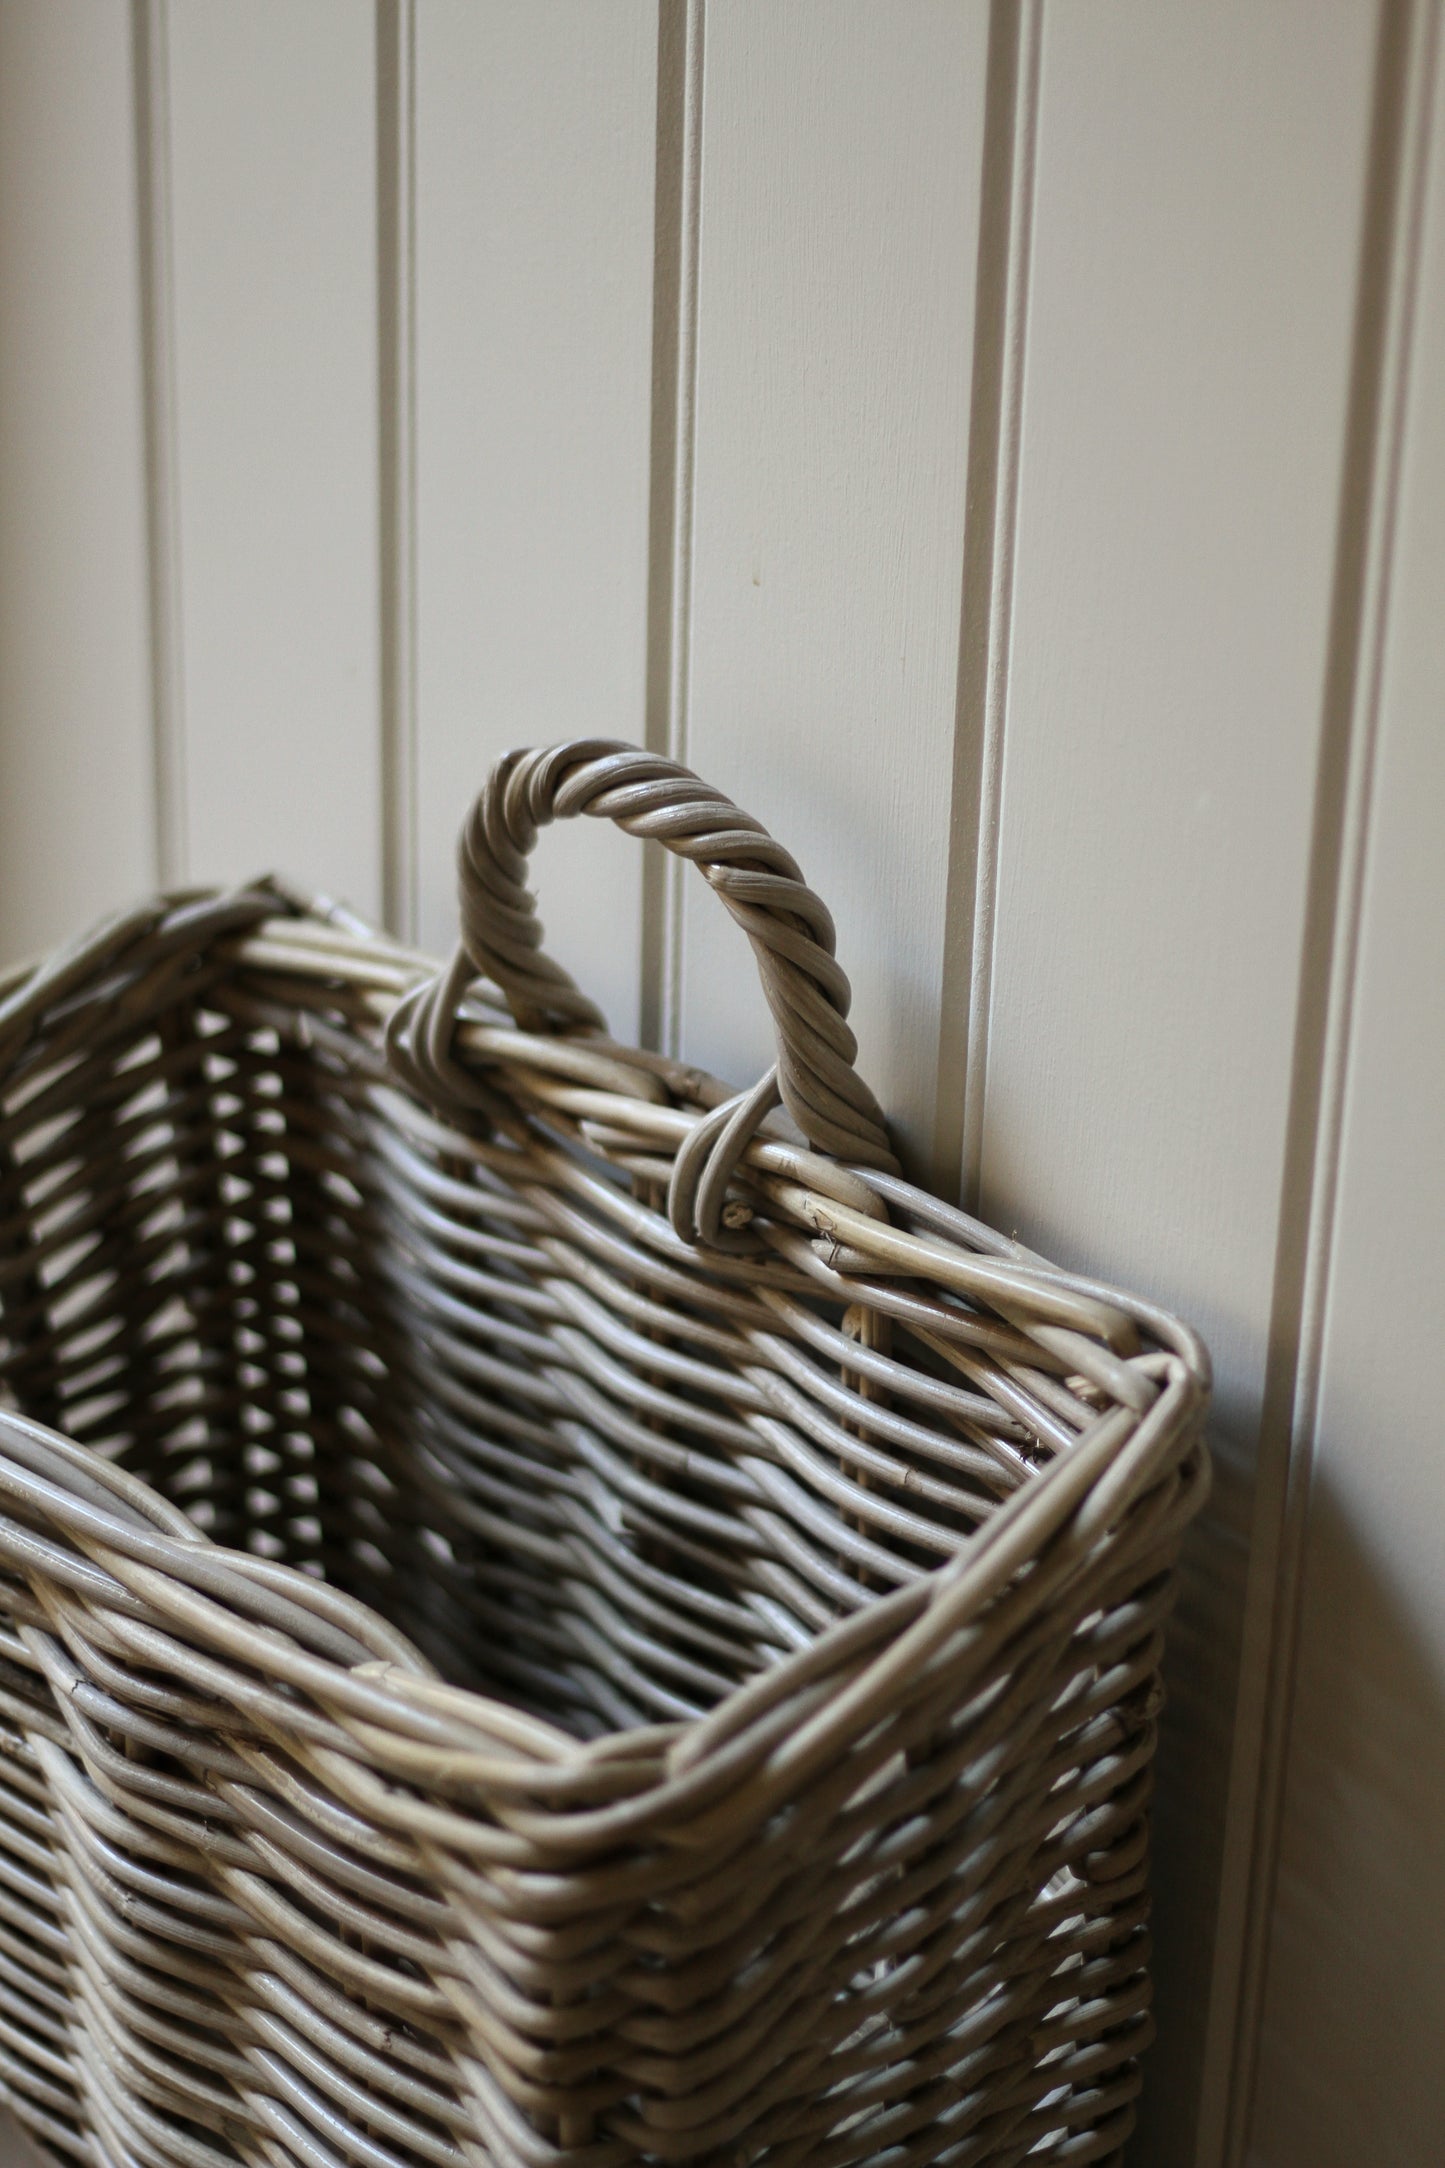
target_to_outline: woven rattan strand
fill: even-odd
[[[1191,1333],[1151,1306],[1059,1271],[903,1180],[855,1057],[829,915],[760,827],[686,772],[626,747],[586,742],[502,762],[462,836],[462,945],[441,971],[335,908],[272,883],[152,901],[0,984],[0,2092],[44,2147],[95,2168],[746,2163],[796,2168],[1113,2160],[1129,2131],[1149,2030],[1147,1830],[1164,1627],[1179,1536],[1204,1492],[1205,1355]],[[586,812],[692,858],[752,942],[778,1031],[778,1067],[748,1094],[608,1038],[595,1008],[542,953],[525,864],[540,825]]]

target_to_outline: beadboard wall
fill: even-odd
[[[770,824],[834,908],[868,1073],[917,1171],[1066,1263],[1147,1289],[1203,1328],[1217,1361],[1216,1494],[1187,1559],[1157,1812],[1158,2039],[1131,2161],[1143,2168],[1427,2168],[1445,2127],[1445,1456],[1432,1370],[1445,1312],[1445,106],[1439,0],[783,0],[0,0],[0,961],[35,952],[136,892],[282,868],[439,949],[450,940],[452,836],[495,754],[574,733],[638,739],[683,758]],[[614,834],[550,834],[537,873],[554,947],[627,1032],[746,1082],[767,1060],[767,1021],[741,940],[706,896]]]

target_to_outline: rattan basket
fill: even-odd
[[[1112,2159],[1130,2128],[1149,2016],[1146,1850],[1162,1635],[1179,1535],[1204,1492],[1205,1357],[1193,1335],[1153,1307],[1064,1274],[902,1180],[854,1056],[829,916],[762,828],[681,768],[608,742],[504,760],[463,832],[461,948],[442,972],[336,909],[271,884],[153,901],[0,986],[0,2074],[12,2109],[57,2154],[114,2166],[696,2163],[808,2167]],[[524,866],[541,823],[585,811],[692,858],[752,941],[778,1031],[778,1068],[748,1094],[607,1038],[594,1008],[542,953]]]

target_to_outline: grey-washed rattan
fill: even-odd
[[[339,910],[270,884],[149,902],[0,989],[0,2091],[56,2154],[116,2168],[686,2162],[818,2167],[1113,2160],[1130,2128],[1149,2020],[1147,1834],[1163,1626],[1179,1534],[1203,1494],[1204,1353],[1162,1312],[1058,1271],[903,1181],[854,1058],[829,916],[758,824],[667,761],[596,741],[503,761],[462,836],[463,945],[441,973]],[[538,825],[585,811],[693,858],[753,942],[779,1033],[778,1072],[748,1094],[607,1039],[595,1010],[543,955],[523,873]]]

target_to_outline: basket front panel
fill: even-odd
[[[842,2168],[844,2163],[1104,2158],[1122,2141],[1148,2040],[1147,1801],[1170,1563],[1188,1501],[1172,1482],[1137,1526],[1042,1605],[1022,1595],[1000,1609],[984,1645],[952,1644],[865,1736],[778,1803],[746,1783],[654,1854],[550,1863],[540,1842],[535,1872],[501,1876],[437,1856],[462,1918],[454,1992],[497,2095],[522,2103],[565,2160],[613,2156],[632,2161],[751,2161]],[[502,1980],[508,2024],[495,2024]]]
[[[456,2141],[498,2162],[750,2160],[804,2165],[1104,2157],[1137,2085],[1137,2057],[1148,2037],[1144,1880],[1148,1762],[1179,1485],[1136,1531],[1071,1579],[1066,1603],[1008,1602],[980,1647],[946,1647],[878,1724],[779,1803],[743,1787],[725,1806],[656,1845],[569,1861],[537,1842],[528,1867],[489,1870],[410,1831],[403,1799],[379,1827],[360,1821],[340,1762],[346,1734],[313,1718],[285,1751],[271,1737],[286,1703],[235,1673],[229,1695],[196,1684],[197,1650],[159,1664],[169,1629],[76,1602],[53,1580],[35,1585],[49,1622],[15,1627],[7,1800],[25,1798],[38,1840],[50,1941],[21,1949],[20,1991],[47,2019],[53,2076],[0,2038],[0,2067],[32,2128],[95,2130],[111,2157],[165,2164],[251,2157],[267,2133],[299,2164],[339,2113],[362,2139],[406,2161],[445,2160]],[[0,1840],[0,1884],[20,1898],[13,1807]],[[16,1589],[7,1602],[17,1621],[41,1608]]]
[[[169,1666],[157,1660],[167,1637],[159,1619],[107,1614],[51,1581],[7,1593],[7,1753],[0,1828],[0,1908],[30,1919],[3,1946],[19,2025],[0,2038],[0,2067],[12,2106],[44,2142],[85,2159],[134,2160],[170,2168],[279,2154],[298,2163],[342,2121],[405,2161],[449,2160],[472,2126],[459,2065],[460,2031],[431,1970],[442,1967],[446,1905],[420,1875],[412,1847],[361,1828],[299,1759],[272,1744],[276,1724],[250,1718],[232,1695],[198,1687],[183,1643]]]

